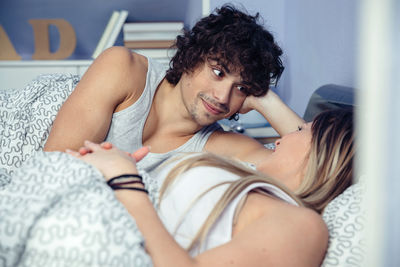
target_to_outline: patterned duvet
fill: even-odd
[[[0,266],[151,266],[151,261],[144,248],[144,241],[133,219],[114,196],[113,192],[106,184],[101,174],[93,167],[64,153],[58,152],[40,152],[48,136],[51,126],[60,107],[73,90],[79,80],[79,76],[65,75],[42,75],[22,90],[0,91]],[[147,174],[141,172],[152,199],[157,190]]]

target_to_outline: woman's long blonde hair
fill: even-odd
[[[312,124],[312,138],[306,174],[299,187],[295,192],[297,196],[301,198],[305,205],[321,213],[329,202],[344,191],[348,187],[353,183],[353,162],[355,153],[354,136],[353,109],[338,109],[323,112],[316,116]]]

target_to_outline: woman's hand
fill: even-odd
[[[135,159],[136,162],[138,162],[142,159],[147,155],[150,149],[150,147],[144,147],[132,153],[126,152],[125,152],[127,155]],[[88,154],[86,153],[91,153],[92,151],[90,148],[86,147],[81,147],[78,151],[81,156]],[[114,146],[109,142],[103,142],[99,145],[103,148],[106,149],[110,149]]]
[[[111,178],[122,174],[131,173],[137,173],[135,156],[132,155],[109,145],[100,144],[96,144],[89,141],[85,141],[84,148],[81,148],[80,151],[84,149],[87,151],[83,156],[80,152],[70,150],[66,150],[67,153],[80,159],[92,165],[98,169],[108,181]],[[149,147],[143,147],[133,153],[139,160],[143,158],[149,151]]]

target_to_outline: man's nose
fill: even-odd
[[[221,84],[216,88],[215,88],[213,93],[214,95],[214,97],[219,103],[227,105],[229,102],[231,94],[232,86],[232,84],[227,82],[228,83]]]

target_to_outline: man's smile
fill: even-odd
[[[218,103],[214,100],[205,95],[200,93],[199,96],[204,106],[207,111],[214,115],[217,115],[229,113],[229,108],[224,105],[222,105]]]
[[[206,110],[215,115],[220,115],[218,114],[224,113],[222,111],[214,107],[208,103],[206,101],[202,100],[204,107],[205,105]]]

